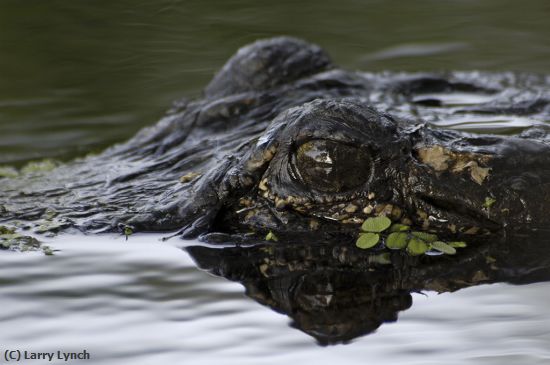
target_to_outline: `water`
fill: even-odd
[[[395,364],[546,364],[550,362],[550,318],[547,311],[549,283],[541,283],[522,286],[499,284],[471,288],[452,294],[413,294],[413,308],[401,313],[398,322],[383,325],[375,334],[357,339],[350,344],[320,348],[312,338],[289,326],[287,317],[259,305],[245,296],[241,285],[197,270],[193,261],[181,247],[196,244],[191,241],[172,240],[162,243],[158,235],[131,236],[127,243],[123,237],[102,236],[98,237],[62,236],[48,243],[59,250],[53,258],[36,253],[20,254],[3,254],[0,275],[2,279],[1,347],[37,351],[81,351],[85,348],[93,357],[92,364],[141,364],[178,363],[207,364],[220,360],[225,364],[270,364],[300,361],[327,364],[338,362],[360,364],[365,362]]]
[[[0,164],[23,165],[27,160],[48,157],[66,160],[102,149],[133,135],[139,128],[156,121],[172,101],[183,96],[196,97],[213,74],[238,47],[256,39],[288,33],[321,44],[344,68],[378,71],[464,70],[519,71],[549,74],[550,3],[540,0],[519,3],[511,1],[324,1],[278,2],[228,1],[84,2],[3,0],[0,5]],[[383,324],[374,334],[360,337],[346,345],[320,347],[312,337],[289,325],[289,317],[263,306],[246,296],[242,284],[201,271],[183,247],[198,243],[174,239],[161,243],[158,236],[140,235],[125,239],[111,236],[63,236],[45,241],[59,251],[52,257],[37,253],[0,253],[0,348],[36,351],[80,351],[85,348],[92,356],[91,364],[225,363],[244,364],[311,362],[321,363],[450,364],[550,364],[550,318],[547,307],[550,284],[545,282],[519,286],[499,284],[477,286],[449,294],[412,294],[413,307],[399,314],[399,322]],[[526,118],[496,119],[486,118],[433,121],[442,126],[480,132],[510,133],[537,122]],[[432,95],[451,107],[480,103],[479,95],[456,94],[452,96]]]

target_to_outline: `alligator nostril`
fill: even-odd
[[[445,215],[450,215],[461,218],[466,221],[471,221],[483,226],[490,230],[496,230],[501,226],[496,222],[495,222],[485,215],[482,211],[473,209],[473,208],[467,206],[464,201],[460,202],[459,201],[445,200],[430,196],[420,194],[419,199],[423,202],[434,208],[438,211]]]

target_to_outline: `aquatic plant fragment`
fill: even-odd
[[[483,207],[488,209],[489,208],[495,203],[496,203],[497,200],[491,197],[486,197],[484,203],[482,205]]]
[[[363,233],[361,234],[356,242],[356,246],[363,249],[366,249],[374,247],[379,241],[380,237],[378,233],[367,232],[369,233]]]
[[[389,234],[385,241],[385,246],[390,249],[403,249],[407,247],[407,242],[408,234],[404,232],[396,232]]]
[[[269,231],[266,236],[265,239],[267,241],[276,241],[274,242],[278,241],[278,239],[276,235],[271,231]]]
[[[407,252],[412,256],[416,256],[421,255],[425,253],[429,250],[429,248],[428,244],[421,239],[414,237],[412,237],[407,246]]]
[[[446,254],[452,255],[456,254],[456,249],[453,247],[444,242],[440,241],[435,241],[430,244],[430,247],[436,250]]]
[[[366,232],[377,233],[379,233],[385,230],[390,227],[391,223],[392,223],[390,219],[384,216],[381,216],[377,217],[373,217],[369,218],[362,224],[361,229]]]

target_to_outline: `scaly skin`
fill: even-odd
[[[337,235],[355,235],[361,222],[369,216],[382,215],[446,235],[487,234],[510,226],[547,224],[550,219],[550,150],[545,126],[534,127],[515,137],[504,137],[438,130],[422,122],[424,118],[435,121],[462,115],[523,115],[542,122],[549,116],[547,79],[528,75],[457,73],[442,75],[414,74],[373,74],[344,71],[335,67],[320,47],[296,39],[283,37],[256,42],[238,51],[207,86],[203,98],[178,104],[157,124],[138,133],[134,138],[99,155],[72,162],[45,173],[40,172],[0,179],[0,221],[27,220],[31,226],[52,230],[74,227],[83,231],[112,231],[128,224],[138,231],[168,231],[181,229],[186,237],[215,232],[238,234],[253,232],[263,235],[270,230],[290,238],[313,232],[328,239]],[[466,92],[484,96],[489,100],[476,106],[444,107],[432,93],[448,94]],[[497,200],[491,207],[483,206],[488,198]]]

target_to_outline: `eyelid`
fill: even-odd
[[[338,118],[333,118],[331,119],[319,119],[312,123],[303,126],[301,125],[298,131],[294,130],[295,135],[292,137],[293,143],[296,148],[305,143],[311,140],[323,140],[332,141],[336,143],[340,143],[357,147],[365,145],[363,143],[369,139],[362,131],[345,121]]]

